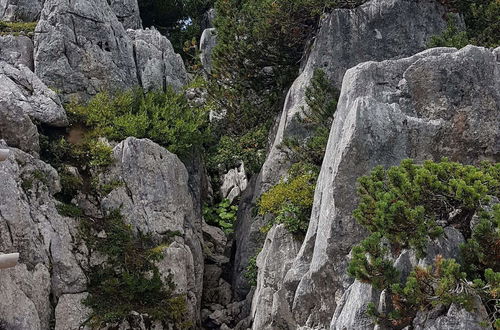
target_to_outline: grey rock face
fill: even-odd
[[[217,38],[216,29],[214,28],[208,28],[203,31],[200,41],[200,57],[202,65],[206,72],[211,73],[212,67],[212,53],[213,49],[216,45]]]
[[[367,307],[369,303],[377,303],[379,300],[380,293],[370,285],[356,280],[347,290],[342,297],[334,314],[330,328],[332,330],[350,329],[365,330],[369,330],[374,329],[375,324],[372,318],[366,314]]]
[[[56,93],[48,88],[33,72],[21,64],[16,68],[10,65],[0,62],[0,75],[7,77],[12,83],[10,87],[10,92],[14,98],[11,103],[18,103],[24,110],[24,112],[32,118],[40,122],[51,126],[62,127],[68,125],[67,115]],[[14,83],[17,88],[12,87]]]
[[[48,125],[61,127],[67,125],[67,120],[65,111],[62,106],[57,95],[45,86],[35,74],[26,67],[21,64],[16,68],[4,62],[0,61],[0,112],[2,115],[0,118],[0,138],[5,139],[10,146],[16,147],[28,152],[35,153],[39,151],[38,133],[35,125],[33,124],[32,119]]]
[[[187,75],[180,55],[175,54],[170,42],[156,30],[130,30],[128,35],[123,26],[138,26],[137,13],[131,14],[130,21],[125,19],[122,25],[117,17],[127,17],[124,13],[134,12],[137,2],[133,0],[113,0],[110,5],[107,1],[87,0],[75,2],[67,0],[47,0],[35,32],[35,72],[47,86],[59,89],[67,102],[74,96],[85,100],[103,90],[120,90],[141,86],[147,90],[164,87],[171,85],[175,88],[179,88],[187,82]]]
[[[192,320],[199,320],[198,310],[200,306],[203,282],[202,225],[201,219],[194,210],[193,200],[188,188],[188,174],[186,168],[179,159],[164,148],[149,140],[145,139],[128,138],[116,146],[113,151],[116,161],[102,177],[105,182],[119,181],[123,182],[123,186],[116,188],[100,202],[104,209],[111,210],[120,208],[125,220],[136,229],[144,233],[151,233],[154,237],[161,238],[175,233],[175,242],[164,249],[165,258],[158,265],[163,275],[173,274],[177,292],[188,295]]]
[[[128,30],[127,32],[132,40],[137,68],[139,82],[145,90],[164,89],[168,86],[178,89],[184,85],[187,81],[187,74],[181,56],[175,53],[170,41],[159,33],[155,28],[142,30]]]
[[[42,7],[45,0],[0,0],[0,20],[9,21],[20,21],[31,22],[35,21],[39,18]]]
[[[2,272],[0,279],[0,323],[8,329],[48,329],[51,316],[50,294],[57,300],[62,294],[84,291],[87,279],[73,254],[73,238],[77,233],[77,224],[75,220],[60,216],[56,209],[56,203],[52,196],[60,190],[59,178],[55,170],[48,165],[17,149],[11,149],[12,153],[8,160],[0,163],[0,178],[2,185],[0,192],[0,251],[4,253],[20,252],[19,266]],[[0,140],[0,147],[7,148],[4,142]]]
[[[88,297],[88,293],[78,293],[76,294],[65,294],[60,297],[55,312],[55,330],[90,330],[89,326],[81,327],[82,323],[89,317],[92,311],[81,302]]]
[[[239,167],[232,169],[225,174],[222,179],[222,185],[220,189],[221,196],[228,199],[231,203],[237,197],[239,197],[243,191],[247,188],[248,182],[243,162]]]
[[[379,62],[366,62],[348,70],[344,78],[342,90],[315,196],[315,202],[307,235],[293,266],[286,276],[285,285],[293,298],[290,305],[296,321],[301,325],[323,327],[328,324],[339,299],[351,281],[346,275],[347,257],[352,246],[363,238],[365,233],[351,216],[357,202],[355,187],[356,178],[365,174],[376,165],[396,165],[404,158],[413,158],[419,161],[427,159],[439,160],[442,156],[464,163],[475,163],[483,159],[499,160],[500,150],[499,139],[500,85],[500,68],[496,58],[492,52],[482,48],[469,46],[459,51],[443,48],[432,49],[404,59]]]
[[[142,23],[139,10],[138,1],[136,0],[107,0],[119,21],[121,22],[125,29],[142,29]]]
[[[286,174],[290,164],[283,151],[278,148],[285,138],[295,138],[302,140],[311,134],[296,119],[307,107],[305,100],[305,91],[316,69],[323,69],[334,86],[340,88],[345,71],[362,62],[372,60],[381,60],[412,55],[425,49],[427,40],[432,36],[441,33],[446,27],[445,15],[446,9],[435,1],[395,0],[372,0],[354,9],[336,9],[324,19],[309,56],[300,75],[292,85],[287,95],[277,131],[267,157],[255,186],[256,198]],[[257,232],[250,236],[243,232],[244,236],[237,238],[237,255],[245,266],[247,262],[248,253],[241,251],[254,243],[246,243],[246,237],[257,236]],[[241,221],[253,221],[254,217],[249,214],[242,214]],[[244,279],[240,278],[235,286],[237,290],[245,285]],[[239,269],[235,269],[234,276],[239,277]],[[249,251],[250,255],[255,251]]]
[[[31,70],[34,71],[33,54],[33,41],[29,37],[23,36],[16,36],[9,35],[5,36],[0,36],[0,61],[4,61],[14,66],[21,64],[27,67]]]
[[[469,312],[453,303],[445,313],[435,313],[438,315],[433,315],[433,313],[419,313],[415,319],[413,325],[415,330],[472,330],[493,329],[489,326],[481,325],[481,321],[488,325],[488,315],[485,307],[481,304],[480,299],[477,299],[475,306],[476,310],[473,312]]]
[[[59,89],[68,99],[72,96],[87,97],[105,89],[111,90],[128,88],[138,84],[135,64],[133,54],[133,46],[123,27],[114,14],[107,2],[94,0],[73,1],[65,0],[46,0],[35,34],[35,71],[42,81],[50,87]]]
[[[289,313],[283,313],[282,304],[286,305],[286,301],[283,296],[283,291],[280,291],[285,276],[292,264],[300,248],[300,241],[291,234],[289,232],[283,224],[273,226],[267,235],[265,243],[261,253],[257,257],[258,276],[257,281],[257,286],[253,297],[252,306],[253,324],[252,329],[258,330],[265,329],[291,329],[295,327],[293,319]]]

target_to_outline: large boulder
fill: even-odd
[[[110,6],[107,1],[85,0],[76,2],[67,0],[46,0],[40,20],[35,31],[35,71],[42,81],[52,88],[58,89],[66,102],[75,97],[85,100],[103,90],[118,91],[140,86],[147,90],[159,88],[164,90],[168,84],[178,89],[187,82],[187,75],[180,55],[175,54],[170,42],[156,30],[130,30],[128,34],[123,26],[139,26],[127,20],[120,24],[120,8],[127,11],[138,4],[134,1],[112,1]],[[135,14],[129,17],[134,21],[138,19]]]
[[[340,88],[346,70],[364,61],[379,60],[409,56],[425,49],[427,41],[434,35],[440,34],[447,26],[445,18],[446,8],[437,1],[397,0],[371,0],[360,6],[352,9],[336,9],[322,20],[320,29],[301,73],[291,87],[287,95],[277,131],[274,137],[272,145],[255,185],[255,201],[265,191],[278,182],[286,173],[291,165],[284,151],[279,148],[285,138],[294,138],[302,140],[311,134],[297,119],[307,107],[305,100],[305,92],[316,69],[322,69],[335,87]],[[258,245],[247,241],[249,237],[258,236],[258,232],[251,236],[243,230],[237,232],[236,266],[234,270],[235,281],[234,285],[237,290],[245,292],[245,279],[239,274],[246,265],[248,258],[256,251],[248,248]],[[254,222],[255,217],[248,213],[241,213],[241,222]],[[249,227],[242,224],[241,229]]]
[[[27,67],[31,70],[34,71],[33,54],[33,43],[32,39],[26,36],[19,36],[8,35],[4,36],[0,36],[0,61],[4,61],[14,66],[21,64]]]
[[[7,329],[49,329],[52,315],[51,299],[57,300],[62,294],[82,292],[86,286],[86,278],[74,254],[73,238],[77,235],[77,221],[60,215],[56,208],[56,202],[52,196],[60,190],[59,176],[53,168],[39,160],[17,149],[10,148],[11,154],[7,160],[0,163],[0,180],[2,184],[0,191],[0,251],[7,253],[20,252],[19,264],[14,268],[3,271],[0,277],[0,324]],[[0,140],[0,148],[7,148],[6,144]]]
[[[106,1],[90,0],[75,1],[65,0],[46,0],[35,33],[35,72],[45,84],[52,88],[56,88],[69,99],[72,95],[84,98],[95,94],[104,89],[124,89],[138,84],[136,69],[133,52],[133,46],[123,27]]]
[[[155,28],[142,30],[127,30],[128,34],[132,40],[133,44],[139,82],[145,90],[164,89],[169,85],[179,90],[187,81],[187,74],[181,56],[175,53],[173,47],[168,39],[162,35]]]
[[[9,21],[20,21],[31,22],[35,21],[39,18],[42,7],[45,0],[0,0],[0,20]]]
[[[0,118],[0,138],[5,139],[10,146],[16,147],[28,152],[37,153],[39,149],[38,133],[33,120],[51,126],[62,127],[68,124],[66,113],[60,102],[56,93],[45,86],[31,70],[21,64],[17,68],[12,66],[5,62],[0,61],[0,112],[2,115]]]
[[[195,210],[193,198],[189,190],[187,170],[178,157],[150,140],[145,139],[127,138],[115,147],[113,153],[116,161],[101,177],[102,182],[122,182],[120,186],[115,189],[100,202],[104,210],[120,209],[125,221],[135,229],[144,233],[148,233],[160,241],[174,237],[174,242],[163,249],[164,258],[158,266],[162,274],[166,276],[171,272],[178,293],[187,295],[191,319],[199,323],[199,312],[200,307],[203,281],[202,222],[199,211]]]
[[[499,136],[500,90],[500,66],[494,53],[484,48],[469,46],[459,51],[448,48],[431,49],[408,58],[378,62],[366,62],[346,71],[338,107],[315,194],[315,202],[308,231],[299,253],[286,277],[284,286],[289,290],[290,306],[295,319],[299,325],[327,327],[339,300],[352,280],[346,275],[347,257],[351,248],[365,236],[365,232],[352,217],[352,213],[357,204],[356,179],[378,165],[388,166],[398,164],[402,159],[411,158],[421,161],[428,159],[435,160],[447,157],[454,161],[471,164],[487,159],[498,161],[500,156]]]

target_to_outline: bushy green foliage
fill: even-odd
[[[470,43],[466,31],[459,30],[455,21],[454,16],[448,15],[447,28],[442,34],[436,36],[432,36],[427,46],[430,48],[435,47],[454,47],[460,49],[464,47]]]
[[[310,133],[306,139],[288,138],[283,141],[282,149],[287,152],[290,159],[294,162],[300,162],[317,166],[319,168],[322,164],[333,120],[333,115],[336,110],[339,93],[328,79],[324,71],[320,69],[316,69],[311,80],[310,85],[306,87],[305,97],[307,108],[303,110],[304,114],[297,119]]]
[[[256,286],[257,284],[258,269],[257,264],[257,257],[261,250],[259,250],[254,256],[249,259],[244,275],[247,280],[249,285],[252,286]]]
[[[307,109],[303,109],[304,115],[298,119],[304,127],[310,131],[310,137],[304,140],[292,139],[286,139],[280,147],[286,152],[290,160],[294,165],[289,169],[287,180],[283,180],[263,194],[259,202],[259,215],[272,214],[276,217],[261,229],[266,232],[276,223],[284,223],[289,231],[296,234],[305,234],[307,230],[312,207],[316,182],[324,156],[335,111],[337,105],[338,93],[329,81],[325,73],[321,70],[315,70],[310,84],[306,89],[306,97]]]
[[[92,308],[93,312],[89,321],[93,326],[102,326],[108,323],[120,322],[128,316],[131,311],[149,315],[153,319],[176,324],[180,328],[187,325],[185,314],[187,310],[186,298],[173,293],[175,286],[171,277],[162,278],[155,263],[162,258],[162,246],[156,247],[151,237],[139,233],[135,235],[130,225],[125,224],[119,211],[113,211],[109,215],[97,222],[86,218],[82,223],[81,232],[89,248],[100,253],[107,258],[106,263],[93,267],[90,273],[88,286],[89,296],[83,303]],[[106,232],[106,238],[96,234],[102,231]]]
[[[221,137],[218,143],[208,150],[207,165],[211,172],[216,173],[226,172],[231,169],[237,166],[242,162],[245,164],[245,168],[249,174],[253,174],[258,173],[266,157],[265,151],[268,133],[265,125],[257,127],[242,135],[225,135]]]
[[[397,271],[393,266],[393,262],[387,258],[389,251],[387,247],[382,244],[382,235],[377,232],[372,234],[358,245],[353,248],[352,253],[352,259],[349,264],[348,271],[349,274],[362,282],[369,283],[377,289],[383,289],[388,287],[398,279],[399,275]],[[368,253],[369,258],[366,257]]]
[[[462,247],[462,253],[464,261],[464,266],[468,274],[473,278],[479,277],[485,270],[489,268],[500,271],[500,204],[495,204],[491,212],[481,212],[479,221],[473,229],[471,236]]]
[[[75,218],[77,219],[82,217],[83,216],[84,216],[83,210],[77,206],[69,203],[66,203],[62,202],[56,206],[57,209],[59,214],[63,216]]]
[[[282,104],[286,91],[296,76],[307,42],[315,33],[319,19],[323,13],[337,7],[356,5],[361,2],[353,2],[314,0],[296,0],[284,1],[262,0],[218,0],[216,4],[217,16],[215,24],[217,28],[217,44],[213,53],[214,65],[210,93],[221,108],[226,110],[227,130],[231,133],[245,132],[265,122],[273,121]]]
[[[141,90],[134,90],[117,93],[113,95],[107,92],[102,92],[97,95],[85,105],[73,103],[68,110],[75,115],[80,117],[86,125],[92,129],[94,135],[107,137],[114,140],[121,140],[131,136],[139,138],[148,138],[167,148],[172,152],[180,155],[184,155],[204,142],[207,136],[207,127],[208,115],[205,108],[190,106],[184,94],[175,92],[170,87],[165,93],[157,91],[144,94]]]
[[[433,37],[430,42],[429,47],[434,47],[443,46],[460,48],[468,44],[494,48],[500,46],[500,2],[497,0],[453,0],[449,1],[441,1],[453,11],[457,11],[464,17],[465,23],[465,31],[460,31],[456,28],[456,24],[450,16],[448,19],[448,28],[444,31],[442,35]]]
[[[204,219],[208,224],[222,228],[227,235],[233,232],[233,227],[235,222],[238,209],[237,205],[232,205],[228,199],[224,199],[224,200],[217,204],[213,206],[204,206],[203,213]]]
[[[38,22],[12,22],[0,21],[0,36],[5,35],[29,35],[34,33],[37,23]]]
[[[276,223],[283,223],[289,231],[295,234],[305,234],[307,230],[314,198],[314,193],[318,172],[314,167],[308,166],[298,163],[293,166],[289,172],[289,177],[282,180],[262,195],[258,203],[259,211],[260,215],[271,214],[275,216],[274,220],[261,229],[266,232]]]
[[[492,175],[486,170],[472,166],[465,166],[458,163],[450,162],[445,159],[440,162],[425,161],[423,165],[417,165],[411,160],[403,160],[400,166],[394,166],[387,170],[381,167],[376,167],[369,175],[359,179],[359,189],[360,201],[354,215],[358,222],[371,232],[377,232],[389,240],[392,246],[398,248],[414,248],[420,256],[424,254],[429,238],[435,238],[444,231],[437,221],[447,221],[449,225],[464,228],[468,225],[473,214],[485,203],[489,201],[489,195],[497,191],[499,183],[497,177]],[[453,210],[457,215],[451,219],[449,215]],[[498,171],[498,166],[490,165],[484,165],[494,168]]]
[[[348,269],[350,275],[381,290],[386,289],[391,296],[392,312],[387,315],[380,315],[372,305],[368,311],[377,321],[393,328],[400,329],[410,324],[417,311],[441,304],[445,306],[456,303],[470,310],[474,307],[474,296],[480,296],[491,311],[493,324],[494,313],[498,308],[499,278],[498,251],[499,233],[498,222],[499,205],[495,205],[492,212],[486,213],[483,207],[491,201],[491,196],[499,197],[500,164],[485,163],[478,167],[461,165],[444,159],[440,163],[428,161],[419,166],[410,160],[403,160],[400,165],[385,169],[377,167],[369,175],[359,179],[359,189],[360,201],[353,215],[372,234],[353,249],[353,256]],[[442,226],[455,226],[467,237],[472,216],[482,212],[481,219],[473,229],[471,237],[462,249],[465,263],[463,267],[454,260],[437,257],[434,266],[424,268],[418,267],[405,279],[400,277],[390,260],[404,248],[414,249],[419,257],[423,257],[429,240],[443,233]]]

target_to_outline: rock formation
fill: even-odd
[[[0,3],[0,20],[9,21],[22,21],[31,22],[35,21],[39,18],[42,7],[45,0],[2,0]]]
[[[127,33],[132,40],[137,71],[137,75],[140,85],[146,90],[164,89],[169,86],[179,89],[187,83],[187,74],[181,56],[175,53],[170,41],[159,33],[155,28],[142,30],[128,30]]]
[[[207,73],[211,73],[212,69],[212,53],[213,49],[216,45],[216,37],[217,37],[215,28],[208,28],[203,31],[200,41],[200,57],[203,67]]]
[[[364,61],[381,60],[412,55],[426,48],[426,43],[431,36],[441,33],[446,27],[445,15],[446,9],[435,1],[424,1],[373,0],[353,9],[336,9],[321,22],[321,26],[302,72],[289,89],[276,133],[270,150],[255,185],[253,205],[262,193],[278,182],[290,166],[285,154],[279,147],[285,138],[295,137],[301,140],[310,133],[295,119],[307,106],[305,100],[305,91],[316,69],[322,69],[335,87],[340,88],[346,70]],[[246,266],[248,258],[254,254],[262,242],[252,242],[258,234],[258,226],[259,220],[255,220],[251,213],[242,213],[240,222],[241,230],[237,230],[237,255],[234,270],[235,282],[233,283],[236,291],[245,294],[245,280],[240,274]],[[247,223],[256,223],[250,231]]]
[[[1,105],[0,110],[4,119],[0,122],[0,138],[5,139],[10,146],[16,147],[28,152],[39,152],[38,133],[33,121],[51,126],[61,127],[67,125],[66,113],[62,106],[56,93],[45,86],[35,74],[25,66],[21,64],[16,68],[5,62],[0,61],[0,101]]]
[[[35,32],[35,72],[45,84],[60,91],[66,102],[75,96],[85,100],[103,90],[123,90],[142,85],[147,90],[155,88],[164,88],[168,85],[178,88],[187,82],[186,72],[179,55],[175,54],[169,41],[155,30],[136,30],[128,33],[108,3],[94,0],[87,0],[76,3],[62,0],[47,0]],[[117,0],[111,4],[123,8],[129,8],[121,6]]]
[[[377,165],[395,165],[405,158],[438,160],[442,157],[467,164],[476,163],[485,159],[498,161],[500,150],[498,143],[498,113],[500,109],[499,84],[499,64],[494,53],[484,48],[469,46],[459,51],[447,48],[431,49],[408,58],[378,62],[366,62],[348,70],[344,78],[340,99],[315,195],[315,202],[307,235],[291,268],[285,277],[283,286],[287,289],[282,296],[288,300],[290,311],[298,325],[313,328],[324,328],[328,327],[338,303],[352,281],[346,274],[347,257],[352,246],[366,235],[351,215],[356,205],[355,180]],[[351,301],[360,301],[359,296]]]

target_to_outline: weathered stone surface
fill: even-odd
[[[367,307],[369,303],[378,303],[380,293],[368,284],[355,281],[347,290],[342,297],[339,302],[331,323],[330,328],[332,330],[354,329],[361,330],[369,330],[373,329],[375,325],[372,317],[366,314]]]
[[[134,86],[138,84],[136,69],[133,53],[133,46],[124,29],[106,1],[90,0],[73,1],[67,0],[46,0],[35,33],[35,71],[42,81],[50,87],[58,89],[69,99],[72,95],[85,98],[104,89],[122,89]]]
[[[14,66],[21,64],[27,67],[31,70],[34,71],[33,54],[33,41],[29,37],[23,36],[19,36],[8,35],[4,36],[0,36],[0,61],[4,61]]]
[[[232,203],[234,199],[240,196],[243,191],[247,188],[248,182],[245,170],[244,164],[243,163],[238,167],[230,170],[223,176],[222,181],[222,185],[220,189],[221,196],[228,199]]]
[[[214,23],[216,16],[216,11],[213,7],[206,12],[204,13],[201,24],[201,29],[203,30],[207,29],[212,28],[214,27]]]
[[[65,294],[60,297],[55,312],[55,330],[90,330],[90,327],[86,326],[82,327],[81,325],[88,319],[92,311],[81,302],[88,297],[88,293],[79,293],[77,294]]]
[[[202,226],[201,218],[195,210],[192,196],[189,191],[187,170],[178,157],[150,140],[145,139],[127,138],[115,147],[113,152],[116,161],[101,178],[104,182],[121,181],[123,185],[115,189],[101,201],[102,207],[107,210],[112,210],[120,208],[126,222],[132,225],[135,229],[145,233],[149,233],[159,239],[175,235],[175,242],[171,244],[164,251],[165,257],[159,265],[163,275],[173,272],[178,293],[187,293],[192,320],[198,320],[203,281]]]
[[[474,312],[470,312],[453,303],[445,313],[439,313],[439,307],[437,311],[432,311],[428,313],[419,312],[416,317],[413,324],[415,330],[476,330],[493,329],[489,324],[489,320],[487,312],[485,308],[477,298],[475,306],[476,310]]]
[[[141,86],[148,90],[158,88],[164,88],[169,85],[179,88],[187,82],[187,75],[180,55],[175,54],[170,42],[156,30],[130,30],[129,34],[117,17],[127,17],[124,13],[130,13],[130,20],[124,19],[123,22],[126,27],[137,26],[137,13],[133,13],[138,2],[132,0],[114,0],[109,5],[107,1],[87,0],[75,2],[67,0],[47,0],[35,32],[35,72],[47,86],[60,90],[66,102],[75,96],[85,100],[103,90],[120,90]]]
[[[39,18],[42,7],[45,0],[0,0],[0,20],[9,21],[20,21],[31,22],[35,21]]]
[[[19,104],[27,115],[41,123],[57,127],[62,127],[68,124],[66,113],[56,93],[48,88],[35,74],[24,65],[20,65],[16,68],[3,62],[0,62],[0,75],[8,78],[11,83],[0,88],[7,89],[11,97],[7,102],[11,104]]]
[[[203,31],[200,41],[200,57],[202,65],[206,72],[211,73],[212,69],[212,53],[213,49],[216,45],[217,37],[217,33],[215,28],[208,28]]]
[[[291,329],[295,327],[293,319],[290,315],[283,314],[281,307],[284,301],[282,294],[280,291],[285,276],[292,264],[300,248],[300,241],[289,232],[283,224],[273,226],[267,235],[265,243],[257,258],[258,275],[257,280],[257,284],[253,298],[252,305],[253,324],[252,329],[258,330],[265,329],[274,329],[278,328]]]
[[[19,150],[12,148],[8,160],[0,163],[0,180],[2,184],[0,191],[0,252],[20,252],[19,266],[1,273],[6,275],[0,277],[0,324],[4,323],[7,329],[48,329],[51,315],[50,295],[57,299],[63,294],[84,291],[86,284],[86,278],[73,254],[73,239],[77,232],[77,224],[75,220],[60,216],[56,209],[56,203],[52,196],[60,190],[59,178],[55,170],[48,165]],[[4,142],[0,141],[0,148],[7,148]]]
[[[133,44],[139,82],[145,90],[164,89],[168,86],[178,89],[184,85],[187,81],[187,74],[181,56],[175,53],[170,41],[164,36],[159,33],[155,28],[142,30],[128,30],[127,32],[132,40]]]
[[[485,159],[498,160],[500,155],[499,135],[500,89],[500,68],[496,58],[492,52],[482,48],[469,46],[459,51],[440,48],[426,51],[405,59],[363,63],[347,71],[344,78],[342,90],[315,196],[315,202],[308,232],[299,254],[287,276],[285,286],[293,297],[291,308],[296,321],[301,325],[322,327],[326,325],[341,296],[351,281],[346,274],[347,256],[352,246],[363,238],[365,233],[351,216],[357,202],[355,184],[357,177],[365,174],[376,165],[396,165],[404,158],[413,158],[420,162],[426,159],[438,160],[442,157],[468,164]]]
[[[107,0],[119,21],[121,22],[125,29],[142,29],[142,23],[139,10],[138,1],[136,0]]]
[[[305,91],[316,69],[323,69],[334,86],[340,88],[345,71],[362,62],[372,60],[381,60],[412,55],[425,49],[427,40],[433,35],[441,33],[446,27],[445,8],[436,1],[396,0],[372,0],[354,9],[336,9],[324,19],[301,74],[292,85],[287,95],[277,131],[274,137],[272,145],[255,186],[256,199],[271,186],[277,183],[286,173],[290,164],[284,152],[278,148],[285,138],[296,138],[302,140],[311,134],[296,118],[307,108],[305,100]],[[258,233],[237,232],[237,254],[237,265],[242,264],[245,268],[248,258],[256,251],[248,248],[258,244],[245,241],[250,237],[258,237]],[[245,281],[240,274],[240,267],[234,269],[235,289],[244,291]],[[241,214],[242,221],[255,221],[251,214]]]
[[[62,126],[67,125],[67,120],[65,111],[62,106],[57,95],[46,87],[27,67],[20,65],[16,68],[5,62],[0,60],[0,138],[5,139],[10,146],[19,148],[27,152],[36,153],[39,151],[38,131],[31,119],[53,126]]]

